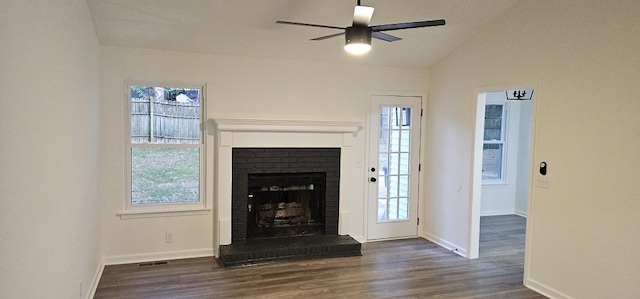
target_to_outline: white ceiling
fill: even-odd
[[[483,26],[503,13],[519,0],[362,0],[362,5],[373,6],[375,10],[370,25],[441,19],[446,19],[447,25],[438,27],[422,28],[386,32],[403,39],[392,43],[374,39],[372,43],[372,50],[364,56],[351,56],[343,50],[344,40],[342,36],[321,41],[312,41],[308,39],[340,32],[332,29],[275,24],[280,20],[345,27],[350,26],[356,0],[87,0],[100,44],[155,49],[212,53],[224,55],[252,56],[294,60],[306,60],[333,63],[351,63],[382,66],[428,68],[451,52]]]

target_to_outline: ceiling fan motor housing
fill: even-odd
[[[354,43],[361,44],[371,44],[372,34],[372,30],[370,27],[362,26],[352,26],[345,29],[345,38],[346,44],[350,44]]]

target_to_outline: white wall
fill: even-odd
[[[217,246],[212,212],[206,215],[122,220],[115,214],[122,209],[124,184],[123,91],[123,80],[130,79],[188,82],[202,82],[207,84],[207,118],[251,118],[353,121],[365,123],[368,91],[426,92],[427,72],[423,70],[374,67],[224,56],[196,53],[174,52],[103,46],[101,50],[102,69],[101,74],[101,117],[108,126],[104,126],[101,135],[103,143],[103,249],[107,262],[119,262],[154,258],[158,256],[180,257],[211,252]],[[356,204],[350,211],[350,234],[364,236],[364,207],[365,169],[356,167],[356,161],[352,161],[353,168],[349,172],[354,173],[360,183],[350,187]],[[213,137],[208,140],[208,207],[212,206]],[[365,149],[364,145],[365,135],[362,131],[354,141],[353,150],[355,159],[364,159]],[[166,230],[175,231],[175,242],[170,244],[163,242]]]
[[[100,269],[100,222],[99,179],[98,43],[86,2],[79,1],[1,1],[0,6],[0,88],[2,95],[0,120],[0,298],[87,298],[97,273]]]
[[[508,12],[430,70],[427,128],[430,144],[424,184],[426,195],[424,230],[426,234],[458,246],[463,250],[469,248],[470,223],[470,196],[475,110],[475,89],[490,86],[536,83],[534,162],[547,161],[551,189],[534,188],[528,213],[528,239],[526,257],[525,281],[527,285],[554,297],[597,298],[631,298],[640,295],[640,240],[637,229],[640,225],[640,184],[636,183],[640,175],[640,102],[635,92],[640,83],[640,34],[640,1],[567,1],[522,1]]]

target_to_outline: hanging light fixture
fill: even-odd
[[[355,55],[361,55],[366,53],[370,51],[371,47],[372,31],[370,27],[364,26],[353,26],[345,28],[345,44],[344,49],[349,53]]]
[[[533,89],[526,89],[522,90],[505,90],[505,95],[507,100],[512,100],[518,101],[527,100],[531,100],[533,95]]]

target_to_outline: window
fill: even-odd
[[[484,140],[483,147],[482,178],[484,183],[489,183],[493,182],[498,183],[504,182],[504,178],[505,160],[504,156],[505,150],[505,135],[506,113],[505,105],[501,104],[487,104],[485,108]]]
[[[126,137],[127,169],[127,196],[125,196],[125,213],[168,212],[204,209],[203,191],[204,163],[204,148],[202,124],[204,86],[187,86],[156,84],[139,84],[130,82],[127,86],[127,115],[126,119],[128,130]]]

